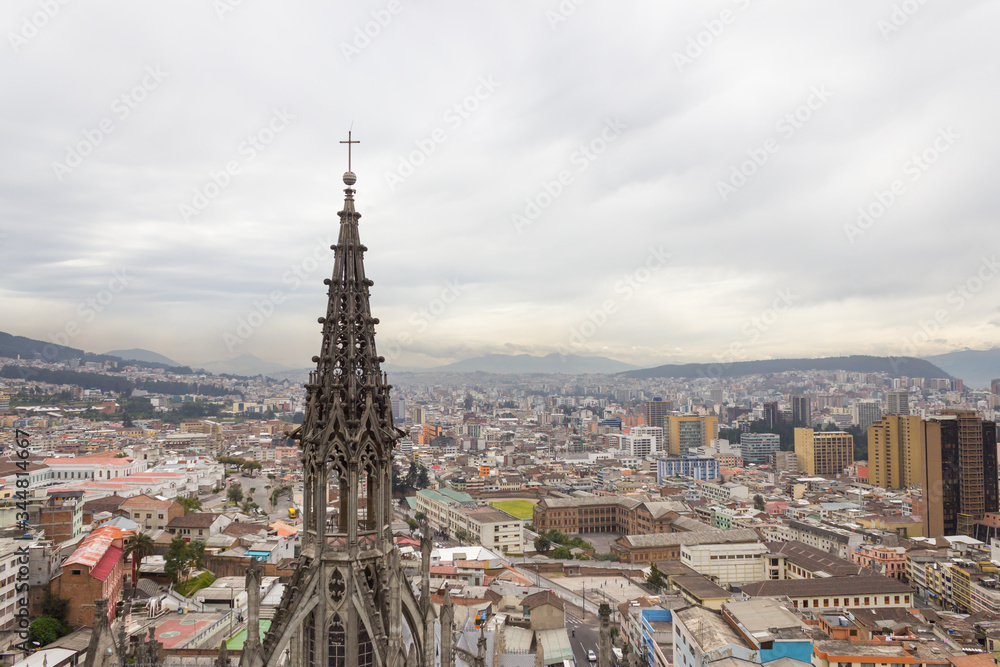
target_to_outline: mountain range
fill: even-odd
[[[814,359],[783,359],[733,362],[720,364],[669,364],[647,369],[605,357],[551,354],[545,356],[490,354],[430,368],[419,368],[384,364],[383,369],[390,373],[466,373],[479,372],[497,374],[619,374],[625,377],[643,378],[670,377],[736,377],[744,375],[799,370],[840,370],[862,372],[885,372],[897,376],[932,378],[954,377],[963,379],[968,387],[988,389],[991,379],[1000,377],[1000,346],[986,350],[961,350],[922,358],[902,357],[849,356]],[[78,359],[97,362],[131,360],[155,367],[184,367],[181,363],[158,353],[140,348],[113,350],[101,355],[66,346],[0,332],[0,357],[17,358],[36,358],[56,362]],[[295,368],[262,359],[251,354],[243,354],[231,359],[212,361],[190,366],[214,373],[248,376],[264,375],[296,382],[303,382],[311,368]]]
[[[724,377],[728,378],[792,371],[807,371],[811,370],[861,372],[868,373],[884,372],[897,377],[945,378],[950,377],[944,370],[927,361],[911,357],[880,357],[861,355],[808,359],[783,359],[748,361],[708,364],[702,363],[672,364],[621,373],[623,376],[641,379],[656,378],[671,378]]]

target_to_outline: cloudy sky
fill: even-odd
[[[0,10],[0,267],[0,330],[99,352],[138,346],[188,364],[249,354],[301,368],[318,349],[319,327],[343,194],[346,131],[353,126],[357,196],[381,352],[399,365],[428,366],[492,352],[543,354],[565,350],[641,364],[863,353],[923,355],[994,344],[999,333],[998,98],[1000,1],[942,0],[726,0],[673,3],[521,0],[490,3],[384,0],[348,3],[245,0],[98,1],[6,0]]]

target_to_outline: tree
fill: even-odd
[[[134,427],[134,424],[132,419],[126,410],[123,415],[123,422],[122,424],[123,428],[127,428]]]
[[[255,509],[259,509],[259,505],[251,499],[249,497],[241,506],[242,511],[247,514],[253,514]]]
[[[57,620],[61,623],[65,624],[67,619],[69,604],[69,600],[61,598],[54,594],[47,588],[43,596],[41,603],[41,607],[42,615],[51,617]]]
[[[203,569],[205,566],[205,543],[199,540],[195,540],[187,544],[189,547],[189,564],[194,569]]]
[[[227,492],[227,500],[235,504],[242,502],[244,495],[241,486],[233,484],[235,485],[230,486]]]
[[[646,579],[647,583],[654,588],[658,590],[664,587],[666,582],[665,582],[661,573],[655,563],[653,563],[650,568],[650,572]]]
[[[419,466],[416,482],[416,489],[425,489],[429,487],[430,483],[428,470],[424,465]]]
[[[470,537],[468,533],[465,529],[459,529],[455,531],[455,537],[459,542],[461,546],[462,541],[467,541]]]
[[[552,547],[552,542],[544,535],[537,536],[534,541],[534,546],[537,552],[544,555],[550,551]]]
[[[762,512],[765,511],[766,507],[765,499],[759,494],[758,494],[753,497],[753,500],[755,509]]]
[[[171,541],[168,552],[165,558],[164,573],[175,586],[187,577],[191,570],[191,548],[188,542],[183,539],[180,535],[176,535]]]
[[[184,507],[185,513],[201,511],[203,507],[202,502],[200,499],[193,497],[178,497],[177,501]]]
[[[29,642],[37,642],[40,648],[57,640],[61,637],[69,633],[70,629],[62,622],[50,616],[40,616],[33,621],[29,627]]]
[[[414,517],[418,522],[422,522],[426,517],[426,516],[423,512],[419,511],[417,511],[414,516]]]
[[[549,557],[555,559],[562,559],[566,560],[574,558],[569,548],[564,546],[560,546],[552,551]]]
[[[411,518],[407,518],[406,522],[409,528],[411,535],[419,528],[420,524],[415,520]]]
[[[137,586],[140,566],[143,559],[153,555],[154,549],[154,544],[152,538],[147,533],[137,532],[130,536],[125,543],[124,555],[126,559],[130,556],[132,557],[132,580],[133,586]]]

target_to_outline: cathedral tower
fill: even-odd
[[[355,173],[344,173],[345,194],[332,277],[324,282],[329,286],[326,314],[318,319],[322,327],[322,346],[309,377],[304,422],[291,436],[300,442],[304,478],[303,529],[299,562],[260,652],[243,652],[242,667],[276,667],[283,664],[295,667],[425,667],[425,656],[434,654],[434,638],[425,632],[433,609],[428,600],[419,605],[401,566],[391,531],[392,516],[391,483],[393,448],[403,433],[393,425],[390,389],[375,347],[375,320],[370,313],[369,288],[373,285],[364,272],[363,257],[367,248],[361,244],[354,195]]]

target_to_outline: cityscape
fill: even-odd
[[[788,1],[602,5],[575,0],[486,6],[377,0],[345,7],[243,2],[81,5],[63,0],[18,0],[0,12],[8,27],[0,173],[0,533],[0,667],[996,667],[1000,662],[1000,367],[991,147],[1000,140],[991,105],[999,3],[867,2],[808,7]]]

